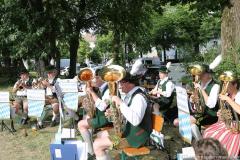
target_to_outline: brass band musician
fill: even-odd
[[[47,105],[51,105],[51,106],[53,110],[53,115],[52,120],[50,126],[52,127],[56,125],[57,123],[57,119],[59,115],[59,104],[56,93],[55,94],[55,89],[54,84],[56,83],[57,79],[57,73],[58,75],[56,68],[53,66],[48,66],[47,68],[46,66],[47,78],[42,81],[42,84],[46,92],[46,97],[45,104]],[[39,125],[41,128],[42,126],[41,121]]]
[[[27,89],[30,89],[32,86],[32,80],[29,76],[29,72],[25,69],[23,69],[19,74],[20,78],[14,85],[13,89],[13,93],[16,93],[16,97],[13,103],[13,106],[15,110],[15,113],[18,114],[21,107],[23,108],[23,114],[21,122],[21,124],[26,124],[28,119],[28,111],[27,94]]]
[[[240,116],[240,83],[238,78],[237,80],[236,73],[235,75],[231,75],[231,79],[227,86],[226,87],[226,93],[222,93],[219,95],[219,99],[223,102],[224,107],[229,107],[227,108],[229,111],[230,115],[221,115],[224,114],[228,114],[221,111],[225,108],[221,108],[218,112],[218,118],[219,118],[218,122],[212,125],[205,130],[203,136],[205,138],[212,138],[216,139],[225,147],[228,152],[230,159],[235,159],[239,156],[240,152],[240,120],[239,122]],[[230,121],[230,125],[229,125],[224,121],[223,116],[231,116]]]
[[[139,147],[145,144],[150,135],[152,130],[148,128],[151,126],[149,119],[151,112],[147,112],[148,109],[146,96],[143,95],[143,91],[138,87],[139,83],[137,76],[133,76],[128,72],[125,77],[120,82],[120,88],[126,95],[123,101],[119,97],[115,96],[112,97],[112,101],[116,104],[116,106],[120,108],[120,111],[123,116],[125,120],[122,138],[118,145],[120,148],[129,146],[134,147]],[[109,159],[109,155],[107,154],[106,150],[114,146],[115,140],[111,133],[112,132],[104,131],[99,133],[93,144],[94,150],[95,156],[96,154],[96,159],[107,160]],[[111,115],[111,112],[109,108],[105,115]]]
[[[220,91],[220,86],[213,80],[212,76],[212,72],[211,68],[210,70],[208,65],[202,65],[203,70],[200,76],[200,82],[198,83],[193,82],[194,88],[199,90],[201,94],[203,99],[199,99],[202,98],[198,94],[192,95],[190,97],[190,102],[193,102],[191,106],[193,107],[191,108],[190,108],[192,116],[190,118],[192,125],[192,131],[194,136],[197,140],[202,138],[199,128],[201,126],[210,125],[216,122],[217,122],[217,116],[218,104],[217,104],[219,89]],[[196,101],[198,101],[202,100],[204,104],[201,104],[203,108],[203,112],[202,113],[198,113],[196,112],[196,108],[194,107],[194,101],[198,100]],[[177,123],[179,123],[178,119],[174,119],[174,125],[176,126],[180,125]],[[195,96],[199,96],[198,98],[195,98]]]
[[[109,92],[107,83],[104,82],[101,78],[99,74],[100,74],[101,69],[97,69],[95,72],[95,76],[91,84],[92,84],[92,87],[88,87],[86,88],[86,92],[91,95],[94,104],[95,105],[90,107],[94,107],[95,113],[94,117],[90,118],[88,115],[85,119],[79,121],[78,126],[78,128],[84,140],[88,145],[88,150],[89,156],[92,156],[93,154],[93,147],[91,134],[89,130],[90,129],[97,129],[101,127],[103,127],[107,125],[110,125],[110,123],[106,117],[105,118],[104,112],[108,106],[107,102],[106,102],[109,98]],[[94,91],[93,87],[97,88],[98,91]],[[85,107],[87,106],[82,106]]]
[[[170,106],[173,101],[174,95],[173,90],[174,92],[175,87],[174,83],[169,79],[168,75],[169,71],[167,67],[165,66],[161,66],[159,70],[159,78],[160,78],[156,85],[154,89],[150,91],[150,94],[154,96],[155,96],[154,101],[156,102],[153,107],[154,107],[154,110],[158,110],[156,109],[157,107],[160,111],[165,112]]]

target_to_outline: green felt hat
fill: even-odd
[[[170,72],[166,66],[161,66],[159,70],[159,72],[164,73],[169,73]]]
[[[20,70],[19,71],[19,76],[22,74],[29,74],[28,70],[24,68]]]

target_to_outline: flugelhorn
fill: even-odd
[[[224,101],[220,100],[220,109],[221,117],[224,122],[229,129],[234,132],[239,132],[240,130],[239,122],[238,117],[234,110],[231,109],[230,106],[226,105],[226,103]],[[227,92],[227,90],[229,83],[235,80],[236,80],[234,73],[230,71],[224,71],[219,77],[219,78],[222,82],[222,89],[220,94],[225,95]],[[233,123],[233,116],[235,116],[236,120],[236,124]]]
[[[122,67],[118,65],[109,65],[104,67],[103,66],[102,72],[101,70],[100,76],[104,81],[108,82],[108,86],[110,94],[110,96],[112,96],[117,95],[118,91],[117,86],[117,82],[121,80],[125,77],[126,73],[125,69]],[[123,118],[121,113],[118,107],[114,106],[116,105],[112,103],[110,103],[111,117],[110,117],[114,127],[115,134],[117,135],[121,135],[122,133],[122,124]]]
[[[91,87],[91,82],[94,77],[94,75],[93,71],[89,68],[83,68],[79,73],[77,77],[78,77],[79,80],[85,82],[85,83],[87,87]],[[83,101],[82,103],[84,107],[85,108],[87,113],[90,118],[93,118],[95,114],[95,109],[93,100],[91,95],[89,94],[86,95],[88,96],[81,101]]]
[[[205,108],[205,104],[203,96],[201,92],[198,88],[195,88],[193,94],[195,100],[194,101],[194,105],[197,113],[203,113]],[[200,79],[200,75],[202,74],[204,70],[202,66],[200,65],[194,65],[189,68],[190,75],[191,74],[193,76],[193,80],[195,83],[199,83]]]

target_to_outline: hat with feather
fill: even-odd
[[[164,73],[169,73],[171,71],[169,69],[171,65],[171,62],[169,62],[165,65],[167,66],[161,66],[159,70],[159,72]]]
[[[205,64],[202,64],[204,74],[205,73],[213,73],[213,70],[221,63],[222,59],[222,55],[218,55],[209,65]]]
[[[126,81],[132,83],[136,85],[139,85],[139,80],[141,77],[147,70],[144,66],[144,65],[141,59],[137,59],[133,65],[131,70],[130,72],[128,71],[127,70],[126,75],[122,80],[122,81]]]

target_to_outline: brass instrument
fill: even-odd
[[[117,94],[117,82],[124,78],[126,74],[126,72],[124,68],[118,65],[108,65],[103,68],[101,73],[100,76],[104,81],[108,82],[108,86],[110,94],[110,96],[118,95]],[[113,123],[115,135],[121,137],[122,131],[122,126],[123,118],[119,108],[114,105],[116,104],[110,103],[110,107],[112,116],[110,118]]]
[[[235,132],[239,132],[240,130],[240,126],[236,112],[235,115],[235,116],[237,120],[236,124],[233,123],[233,118],[232,111],[229,107],[229,106],[226,105],[224,101],[220,100],[220,109],[221,117],[223,121],[227,127],[227,128],[231,129],[231,131]],[[220,75],[219,78],[222,82],[222,89],[220,94],[225,95],[227,93],[227,89],[230,82],[235,80],[235,75],[230,71],[226,71]],[[234,112],[236,111],[233,111]]]
[[[25,82],[23,81],[25,80],[20,79],[17,81],[18,89],[22,90]]]
[[[49,80],[41,77],[37,78],[39,79],[34,79],[32,83],[32,88],[35,89],[43,89],[44,87],[42,82],[46,80],[47,81]]]
[[[194,105],[197,113],[203,113],[205,108],[204,109],[205,104],[203,96],[201,92],[198,88],[195,88],[193,93],[195,101],[194,99]],[[196,83],[199,83],[200,77],[200,76],[203,72],[203,70],[202,66],[198,65],[194,65],[190,67],[189,71],[193,77],[193,81]]]
[[[93,100],[91,96],[92,95],[87,94],[82,100],[82,104],[84,107],[87,113],[90,118],[93,118],[95,114],[95,109]],[[85,83],[87,87],[91,87],[91,81],[94,77],[94,75],[93,71],[89,68],[85,68],[81,70],[80,71],[77,77],[78,77],[79,80],[85,82]]]

